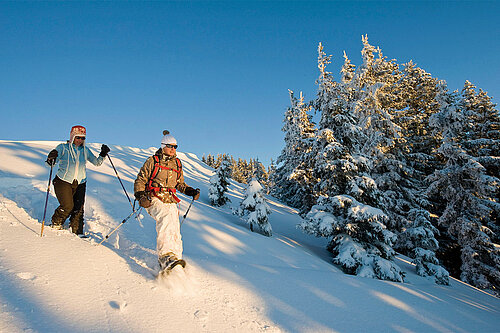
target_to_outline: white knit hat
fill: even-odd
[[[167,144],[176,145],[177,145],[177,143],[176,139],[172,136],[168,130],[164,130],[163,133],[164,135],[161,141],[161,145],[163,146]]]

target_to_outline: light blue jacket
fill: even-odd
[[[71,183],[75,180],[80,184],[86,182],[86,162],[88,161],[97,166],[99,166],[103,163],[104,157],[100,156],[96,157],[86,145],[78,146],[73,144],[66,143],[60,144],[55,148],[58,152],[58,156],[55,163],[59,163],[59,168],[56,175],[62,180]]]

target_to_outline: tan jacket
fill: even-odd
[[[181,167],[180,174],[172,170],[167,170],[159,168],[157,175],[153,178],[152,186],[175,190],[185,193],[185,191],[188,186],[184,181],[183,172]],[[149,179],[153,172],[155,164],[153,155],[146,160],[146,161],[140,170],[134,184],[134,193],[141,191],[147,191],[147,186]],[[168,157],[170,156],[165,155],[161,149],[160,149],[154,154],[159,156],[160,165],[166,167],[176,170],[178,170],[178,166],[176,160],[176,156]],[[177,203],[172,193],[167,190],[162,190],[156,196],[165,203]],[[147,193],[151,196],[153,194]]]

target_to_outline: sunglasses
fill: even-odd
[[[87,138],[83,136],[76,136],[75,139],[84,140]]]
[[[172,148],[177,149],[178,145],[166,144],[161,144],[165,147],[168,148]]]

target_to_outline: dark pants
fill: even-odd
[[[56,209],[52,217],[52,224],[55,226],[62,226],[67,218],[70,217],[70,224],[73,233],[79,234],[83,234],[84,217],[84,204],[86,187],[86,183],[78,184],[76,180],[71,183],[65,182],[56,176],[53,181],[56,196],[60,204]]]

